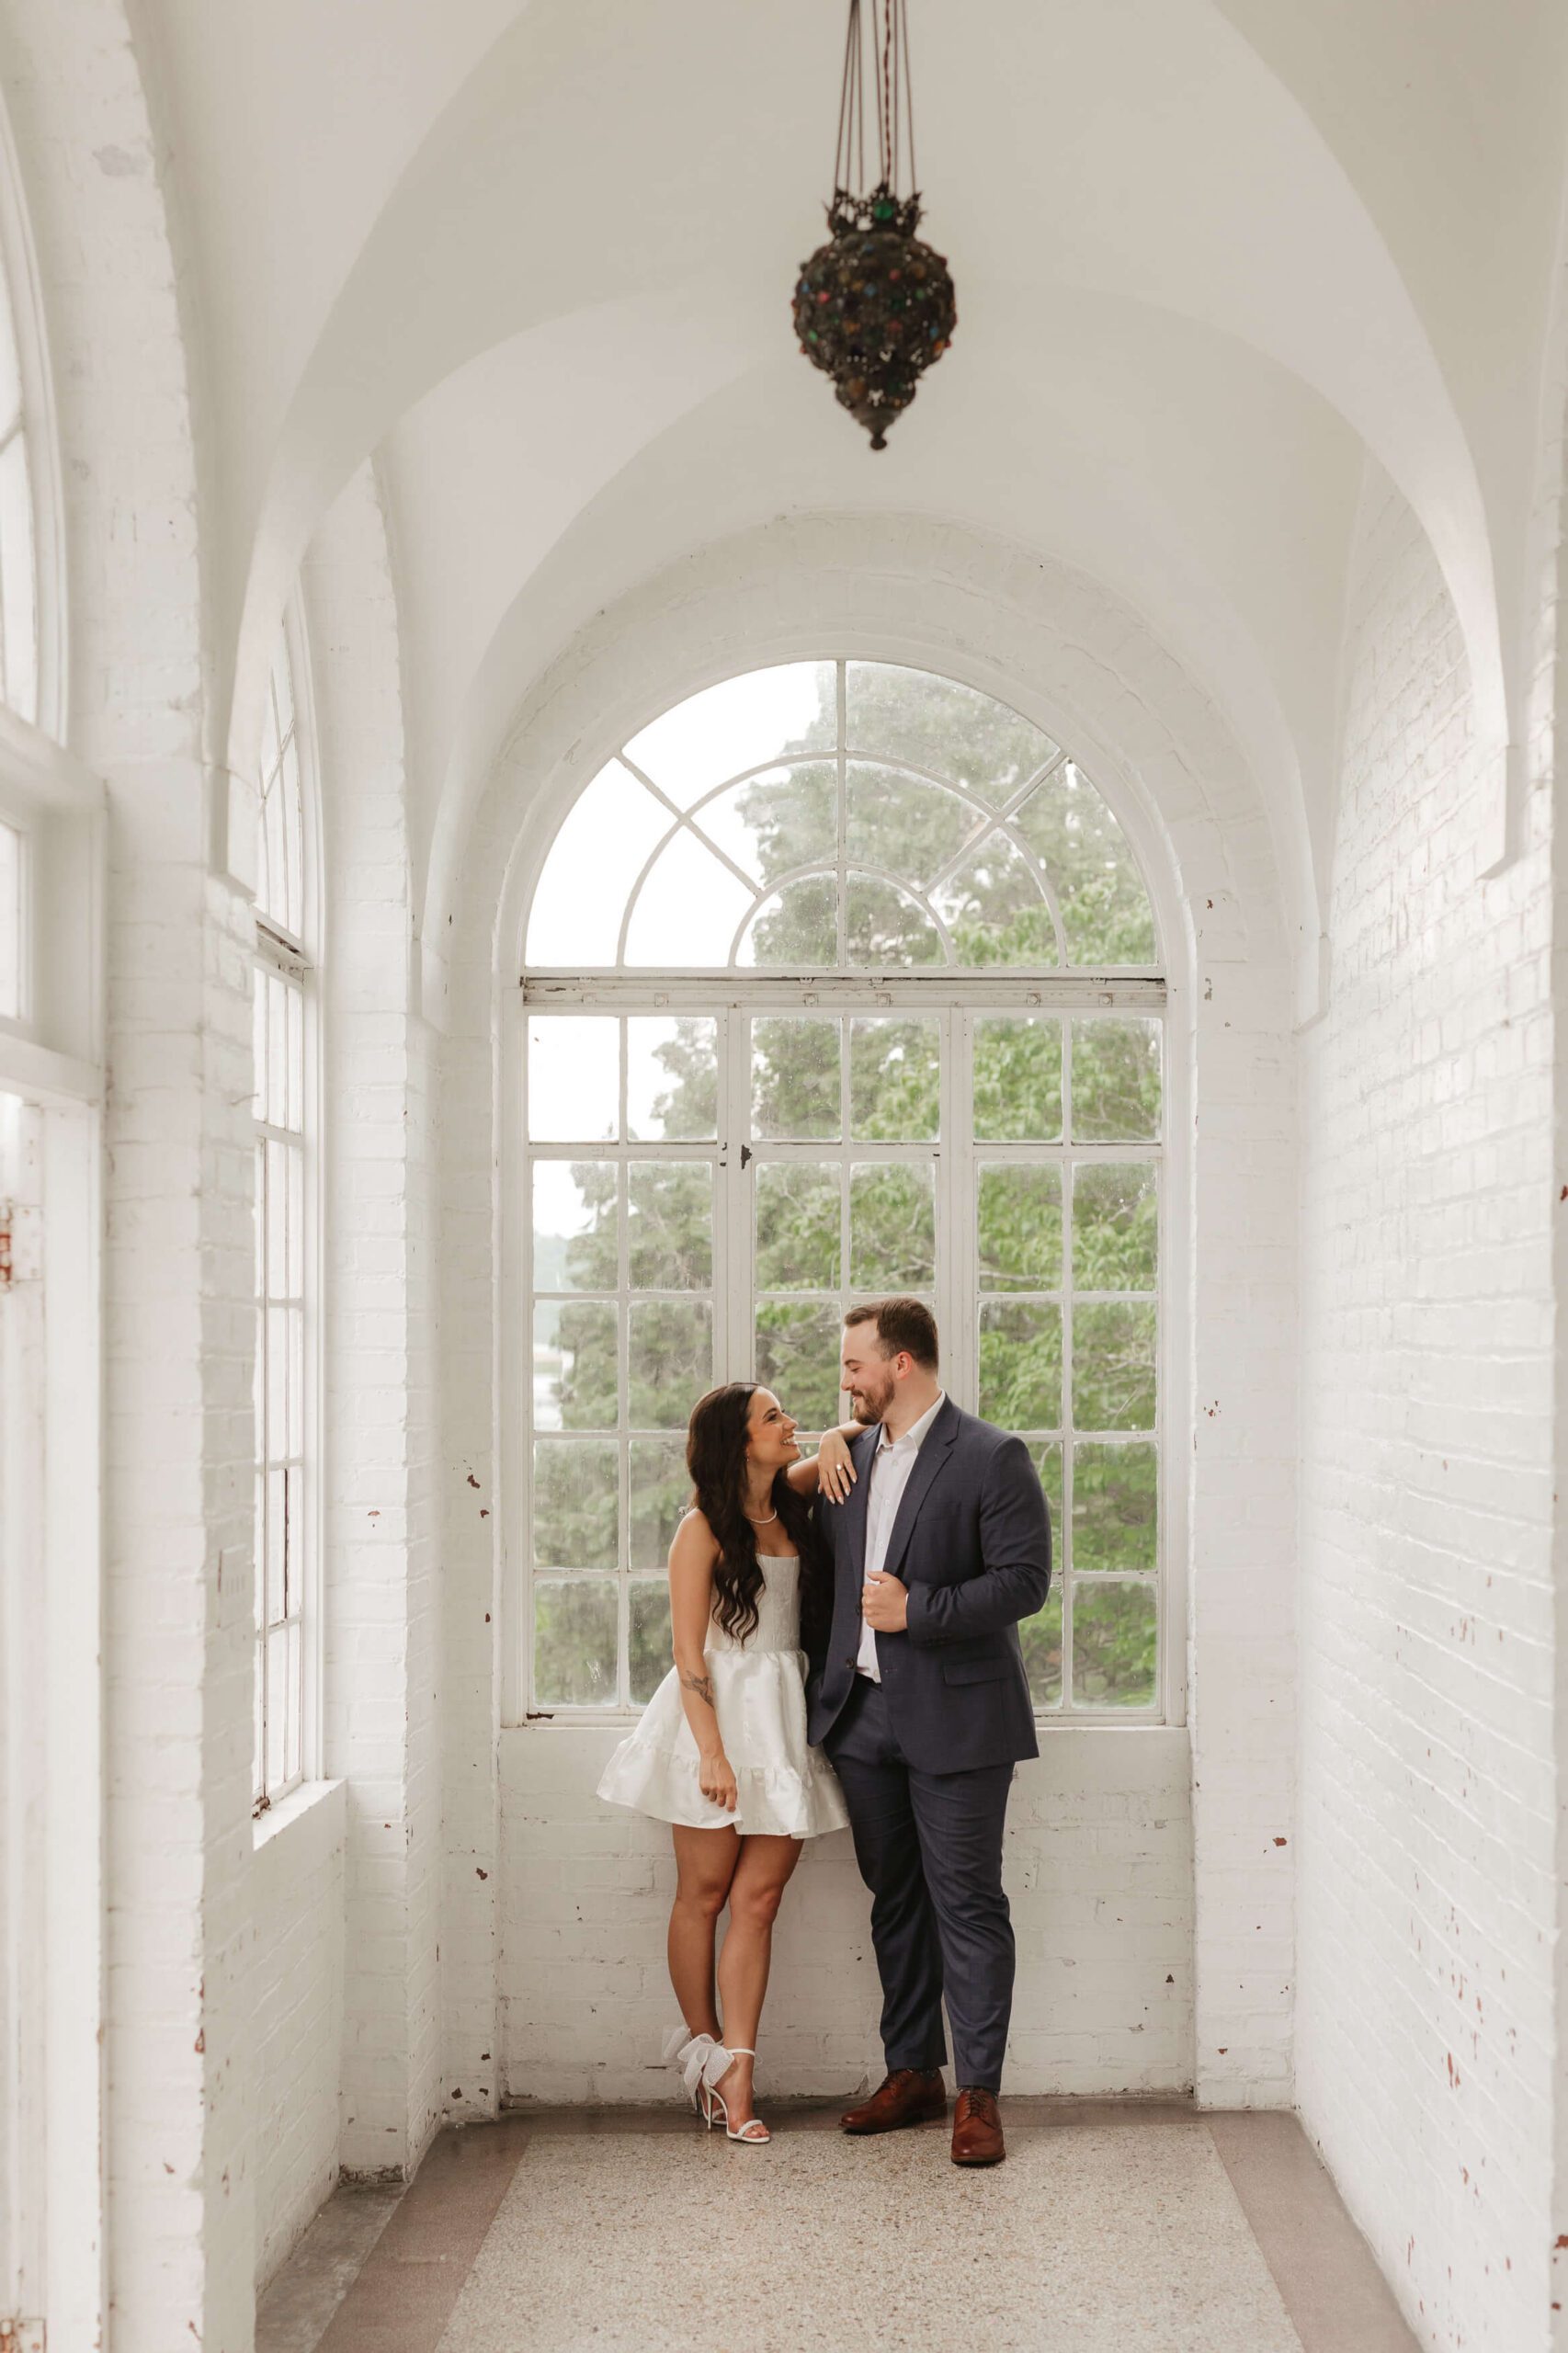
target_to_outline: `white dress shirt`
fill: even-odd
[[[867,1581],[882,1571],[897,1511],[921,1445],[946,1400],[941,1392],[932,1404],[897,1440],[889,1439],[884,1427],[871,1454],[867,1474],[871,1481],[868,1503],[865,1572]],[[881,1682],[874,1630],[864,1619],[856,1670],[874,1682]]]

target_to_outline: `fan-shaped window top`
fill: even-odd
[[[280,632],[274,655],[264,711],[260,765],[261,798],[256,904],[258,915],[297,944],[303,941],[305,885],[303,814],[294,689],[287,642]]]
[[[1145,970],[1158,961],[1150,897],[1120,824],[1073,756],[1031,723],[986,695],[924,671],[888,665],[842,662],[785,665],[753,672],[692,696],[641,731],[589,782],[560,827],[537,887],[528,932],[527,961],[536,970],[743,968],[820,972],[995,968]]]

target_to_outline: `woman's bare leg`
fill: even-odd
[[[720,2031],[714,1995],[715,1927],[731,1889],[742,1850],[742,1839],[733,1828],[704,1829],[672,1824],[678,1885],[669,1922],[667,1951],[672,1984],[686,2024],[692,2034],[706,2032],[717,2039]]]
[[[718,1979],[726,2044],[755,2049],[770,1967],[772,1928],[784,1890],[801,1858],[803,1842],[787,1836],[753,1835],[741,1840],[740,1857],[729,1886],[730,1923],[719,1961]],[[717,2086],[726,2104],[733,2131],[755,2115],[753,2097],[754,2061],[750,2056],[737,2059]]]

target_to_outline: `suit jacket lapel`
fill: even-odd
[[[921,1446],[900,1501],[890,1537],[884,1566],[884,1573],[898,1575],[924,1498],[947,1461],[957,1432],[958,1410],[949,1397],[945,1402]]]
[[[851,1451],[858,1478],[844,1504],[834,1507],[843,1513],[841,1557],[846,1558],[851,1567],[858,1610],[859,1590],[864,1579],[869,1490],[875,1449],[881,1438],[881,1426],[873,1426],[851,1441]]]

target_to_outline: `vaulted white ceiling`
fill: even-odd
[[[1561,210],[1568,10],[1536,0],[1015,0],[981,11],[910,0],[926,232],[954,263],[960,334],[879,456],[795,352],[788,310],[795,264],[820,239],[835,108],[844,0],[271,0],[265,9],[161,0],[148,32],[182,216],[194,244],[215,463],[220,651],[233,688],[232,744],[248,742],[276,616],[315,525],[357,465],[377,451],[394,506],[420,858],[472,799],[522,693],[577,624],[639,578],[711,537],[794,508],[920,511],[1003,530],[1114,585],[1214,693],[1252,758],[1306,894],[1321,890],[1332,837],[1335,711],[1347,542],[1367,452],[1401,485],[1434,542],[1466,634],[1482,723],[1497,747],[1520,725],[1529,526]]]

